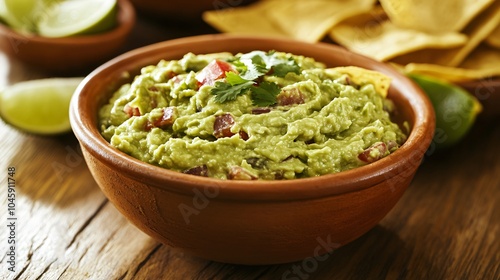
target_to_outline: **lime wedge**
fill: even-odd
[[[459,142],[467,133],[474,123],[477,115],[481,112],[482,106],[476,98],[468,92],[460,87],[437,78],[413,74],[407,75],[412,79],[425,91],[434,107],[436,118],[436,132],[433,141],[438,149],[447,148]]]
[[[4,1],[6,10],[14,17],[20,22],[30,21],[31,19],[30,18],[34,11],[37,6],[38,0],[2,0]]]
[[[32,133],[41,134],[59,134],[70,130],[69,115],[69,106],[71,98],[75,90],[83,78],[50,78],[44,79],[21,82],[8,87],[0,93],[0,117],[7,123],[22,130]]]
[[[117,0],[69,0],[53,3],[47,11],[47,16],[41,17],[38,23],[38,32],[41,36],[50,37],[64,37],[76,35],[82,35],[103,32],[113,28],[116,23]]]
[[[32,19],[33,12],[36,9],[38,0],[0,0],[0,15],[5,22],[11,27],[17,30],[24,31],[32,31],[34,28],[34,23]]]
[[[4,23],[8,25],[7,19],[8,15],[7,9],[6,9],[4,1],[2,1],[0,0],[0,23]]]

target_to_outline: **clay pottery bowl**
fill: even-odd
[[[214,261],[242,264],[273,264],[290,262],[322,255],[348,243],[370,230],[392,209],[410,183],[432,139],[435,124],[434,113],[430,102],[415,84],[389,66],[326,43],[312,44],[285,39],[242,36],[220,34],[184,38],[159,43],[128,52],[104,64],[89,75],[78,88],[72,100],[70,114],[72,128],[81,145],[84,157],[92,174],[102,191],[123,215],[133,224],[156,240],[190,254]],[[393,78],[389,96],[398,108],[395,118],[398,122],[407,121],[411,128],[407,141],[394,153],[380,160],[362,167],[340,173],[305,179],[270,181],[235,181],[214,179],[178,173],[142,162],[112,147],[99,133],[97,115],[100,108],[120,85],[131,80],[143,66],[155,64],[162,59],[180,59],[185,53],[248,52],[253,50],[278,50],[311,57],[330,66],[355,65],[385,73]]]
[[[64,75],[65,74],[69,75],[85,71],[89,72],[98,66],[110,59],[119,54],[125,42],[135,23],[136,17],[134,8],[128,0],[119,0],[118,4],[117,23],[116,27],[109,31],[97,34],[75,36],[60,38],[52,38],[44,37],[32,34],[21,34],[4,25],[0,24],[0,46],[11,56],[27,64],[27,65],[36,67],[46,71]]]

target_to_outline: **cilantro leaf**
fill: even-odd
[[[238,96],[247,92],[249,88],[253,85],[253,81],[249,81],[241,84],[234,85],[234,86],[228,83],[217,81],[212,89],[211,88],[211,93],[215,95],[215,102],[223,103],[227,101],[231,101],[235,100]]]
[[[241,77],[248,80],[255,80],[261,76],[267,73],[269,70],[266,66],[265,62],[261,57],[257,55],[251,56],[252,53],[246,54],[242,56],[240,60],[245,66],[245,70],[246,71],[242,72]]]
[[[241,76],[236,73],[229,71],[230,72],[226,72],[226,82],[227,82],[232,86],[233,86],[245,83],[251,81],[241,77]]]
[[[276,83],[264,81],[258,86],[253,86],[249,89],[251,89],[251,97],[254,105],[263,107],[272,105],[276,103],[276,96],[280,93],[281,89]]]
[[[280,77],[285,77],[286,74],[290,72],[292,72],[296,74],[300,74],[300,66],[295,63],[291,64],[285,63],[281,63],[276,65],[273,67],[273,75]]]
[[[266,56],[258,55],[256,55],[251,58],[251,61],[257,70],[261,73],[265,73],[271,68],[266,64],[268,64],[267,61]]]
[[[254,51],[249,53],[242,55],[240,59],[243,64],[247,66],[247,72],[243,73],[242,77],[249,80],[253,80],[258,77],[267,73],[272,69],[273,71],[273,75],[280,77],[284,77],[288,72],[292,72],[300,75],[300,67],[295,60],[291,57],[286,59],[281,57],[276,57],[274,50],[267,53],[260,51]]]
[[[242,73],[246,71],[247,71],[247,66],[239,59],[235,59],[237,60],[231,61],[231,63],[237,71],[238,73]]]
[[[241,76],[243,79],[250,80],[255,80],[266,73],[268,71],[264,69],[264,72],[262,72],[262,68],[259,67],[255,65],[250,61],[243,61],[247,67],[246,66],[246,71],[241,74]]]

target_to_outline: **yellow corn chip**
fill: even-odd
[[[380,0],[381,4],[393,23],[401,27],[418,30],[431,33],[442,33],[447,32],[460,31],[474,18],[481,12],[494,2],[494,0]]]
[[[500,25],[498,25],[494,31],[486,38],[486,41],[489,45],[493,47],[500,48]]]
[[[338,67],[325,69],[325,73],[334,76],[338,73],[348,75],[352,82],[359,85],[370,84],[374,85],[375,91],[384,97],[386,97],[392,80],[391,78],[379,72],[366,69],[354,66],[347,66],[343,67]]]
[[[465,44],[467,37],[461,34],[455,32],[451,32],[437,35],[400,27],[397,26],[387,19],[382,10],[378,9],[366,14],[351,18],[333,27],[330,33],[331,38],[336,42],[351,50],[379,60],[384,61],[403,54],[423,49],[432,48],[450,48],[460,46]]]
[[[404,71],[408,73],[416,73],[429,75],[447,80],[451,82],[462,82],[472,80],[482,79],[496,76],[500,76],[500,52],[497,50],[485,44],[483,44],[477,48],[469,55],[459,67],[451,67],[432,64],[428,64],[410,63],[404,67]]]
[[[291,37],[297,39],[310,42],[316,42],[322,39],[334,25],[351,16],[370,11],[374,6],[376,0],[352,0],[348,1],[342,0],[312,0],[307,1],[301,0],[285,0],[278,3],[273,9],[269,10],[267,14],[270,20],[274,22]]]
[[[458,66],[468,55],[471,52],[500,24],[500,1],[497,1],[489,7],[468,25],[462,32],[468,36],[467,42],[463,46],[455,48],[451,50],[435,49],[421,50],[403,55],[392,59],[392,61],[403,65],[414,62],[415,63],[419,63],[436,64],[446,66]]]
[[[281,1],[275,0],[270,0],[266,1],[260,1],[247,6],[236,8],[208,11],[203,14],[203,20],[217,29],[222,32],[252,35],[273,36],[287,36],[287,33],[266,18],[267,13],[277,5]]]

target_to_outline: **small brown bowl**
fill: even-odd
[[[220,34],[184,38],[155,44],[132,51],[116,58],[95,70],[80,85],[72,100],[70,112],[71,125],[81,145],[88,167],[103,192],[122,214],[137,227],[157,240],[196,256],[217,261],[242,264],[273,264],[295,261],[310,257],[318,257],[357,238],[372,228],[392,209],[410,183],[433,137],[435,122],[431,103],[415,84],[389,66],[329,44],[312,44],[285,39],[242,36]],[[329,66],[354,65],[383,72],[394,78],[388,95],[397,105],[399,121],[407,121],[412,129],[407,140],[395,153],[368,165],[340,173],[304,179],[272,181],[242,181],[222,180],[189,175],[168,170],[142,162],[112,147],[99,133],[97,116],[98,110],[121,84],[131,80],[141,67],[156,63],[162,59],[180,59],[185,53],[246,52],[254,50],[275,50],[313,57]]]
[[[51,38],[34,35],[21,34],[4,25],[0,24],[0,45],[10,55],[31,66],[37,67],[43,70],[60,74],[68,73],[68,75],[86,70],[91,70],[115,56],[118,55],[135,23],[135,10],[128,0],[118,0],[117,26],[110,31],[98,34],[75,36],[60,38]]]

